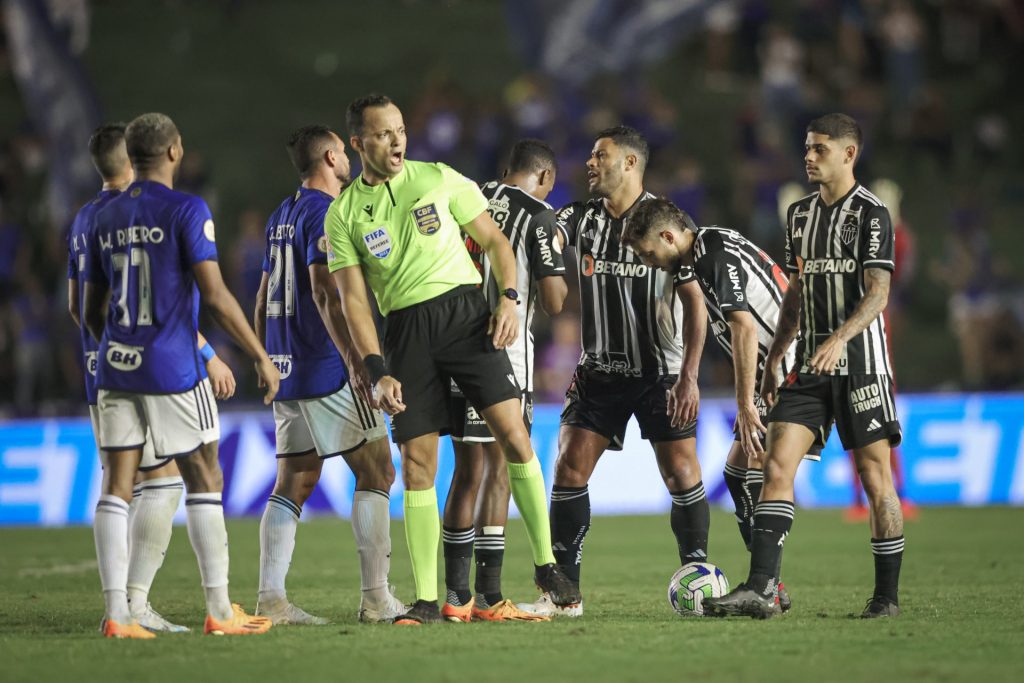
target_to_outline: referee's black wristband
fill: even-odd
[[[371,385],[375,386],[380,379],[389,374],[384,358],[376,354],[366,355],[363,360],[370,377]]]

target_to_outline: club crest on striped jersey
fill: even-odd
[[[363,239],[370,253],[376,257],[382,259],[389,255],[392,249],[392,239],[384,226],[380,226],[363,235]]]
[[[432,203],[427,205],[413,208],[412,213],[418,231],[424,235],[433,235],[441,228],[441,220],[435,205]]]
[[[863,208],[860,207],[855,210],[843,210],[843,220],[840,230],[840,237],[843,243],[850,246],[856,238],[859,230]]]

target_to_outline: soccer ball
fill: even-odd
[[[697,562],[691,562],[679,568],[671,578],[668,589],[668,600],[674,610],[682,616],[704,616],[703,599],[713,597],[720,597],[729,592],[729,583],[723,572],[713,564]]]

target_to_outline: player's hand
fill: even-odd
[[[394,415],[403,412],[406,407],[402,399],[401,383],[396,379],[388,375],[383,377],[378,381],[373,390],[373,397],[380,408],[389,415]]]
[[[492,343],[496,349],[502,349],[514,343],[518,337],[519,327],[518,316],[516,310],[517,303],[503,296],[497,307],[493,311],[489,324],[488,333],[492,335]]]
[[[761,441],[766,435],[767,429],[761,421],[760,416],[753,401],[749,401],[744,405],[739,405],[735,423],[736,432],[740,439],[741,446],[746,456],[759,461],[765,452]]]
[[[225,363],[217,356],[213,356],[206,364],[206,368],[212,387],[215,398],[219,400],[225,400],[230,398],[234,395],[236,388],[236,380],[229,366]]]
[[[373,386],[371,385],[368,371],[362,360],[353,358],[346,363],[353,391],[369,405],[374,408],[379,408],[373,394]]]
[[[837,367],[843,352],[845,345],[840,339],[834,336],[829,336],[824,343],[819,346],[808,362],[811,373],[816,374],[831,374]]]
[[[696,420],[699,407],[699,392],[696,380],[681,374],[672,388],[666,391],[667,405],[666,413],[670,418],[672,428],[680,428]]]
[[[761,398],[769,408],[773,407],[775,402],[778,390],[778,383],[777,372],[772,364],[766,364],[763,374],[759,393]]]
[[[256,363],[256,370],[258,377],[258,386],[266,389],[263,401],[265,405],[270,405],[277,394],[280,386],[280,373],[276,366],[272,363],[268,357],[265,357]]]

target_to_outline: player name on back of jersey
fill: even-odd
[[[107,250],[132,244],[159,244],[164,241],[165,233],[161,227],[132,226],[127,228],[117,228],[106,234],[100,232],[97,236],[101,249]]]

